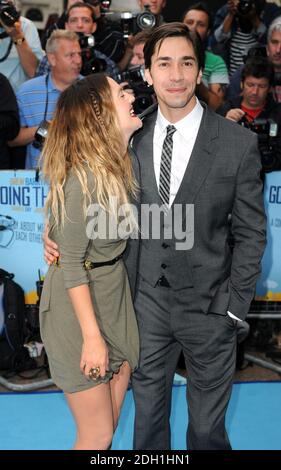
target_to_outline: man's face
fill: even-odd
[[[203,41],[207,36],[209,28],[209,19],[208,15],[204,11],[196,10],[191,10],[189,11],[188,11],[184,18],[183,22],[188,26],[189,30],[194,31],[196,31],[200,36]]]
[[[65,39],[60,39],[59,41],[57,50],[53,53],[48,53],[48,60],[51,66],[52,73],[61,81],[70,84],[78,77],[82,64],[81,53],[81,49],[78,41],[74,41]]]
[[[148,5],[150,7],[150,11],[154,14],[157,15],[161,13],[163,8],[165,7],[166,1],[167,0],[139,0],[140,7],[143,8],[144,8],[145,5]]]
[[[145,42],[140,44],[138,44],[134,45],[133,50],[133,54],[132,58],[130,62],[131,65],[144,65],[144,53],[143,51]]]
[[[192,110],[195,104],[195,91],[196,85],[200,83],[202,73],[198,71],[198,66],[194,50],[192,45],[185,37],[171,37],[163,40],[161,46],[157,45],[151,61],[151,66],[150,70],[146,69],[146,77],[149,84],[153,84],[155,92],[157,96],[160,108],[164,116],[173,123],[182,118]]]
[[[97,26],[92,17],[90,9],[86,7],[77,7],[70,10],[68,21],[65,25],[65,29],[78,33],[82,33],[86,35],[93,34],[96,30]]]
[[[275,31],[274,31],[271,36],[270,40],[268,42],[267,46],[267,50],[268,56],[271,61],[276,69],[281,69],[281,32]]]
[[[269,82],[267,78],[257,78],[250,76],[245,78],[242,90],[243,104],[250,109],[257,109],[263,107],[265,104],[270,87]]]

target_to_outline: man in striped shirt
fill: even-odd
[[[277,5],[268,3],[264,0],[257,0],[243,4],[238,0],[228,0],[227,4],[218,10],[215,19],[214,34],[212,44],[212,49],[216,52],[222,54],[228,64],[231,76],[243,63],[243,58],[245,58],[250,48],[266,43],[266,36],[267,28],[273,19],[281,14],[281,9]]]

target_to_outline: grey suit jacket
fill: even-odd
[[[186,260],[191,268],[194,286],[200,309],[206,313],[210,312],[224,314],[228,310],[243,320],[247,314],[250,303],[254,295],[256,281],[260,272],[260,263],[266,240],[265,234],[266,225],[260,176],[261,167],[256,135],[238,125],[216,114],[203,104],[204,112],[196,141],[183,179],[175,200],[177,204],[194,204],[195,223],[194,244],[193,248],[185,252]],[[142,155],[150,155],[153,160],[153,135],[157,113],[153,112],[145,118],[143,128],[134,136],[132,147],[137,156],[140,169],[143,162]],[[139,247],[136,241],[130,242],[126,261],[132,288],[134,289],[138,261]],[[234,248],[231,254],[228,241],[229,233],[229,217],[230,213],[232,221],[232,232],[234,240]],[[145,181],[140,181],[140,186],[145,185]],[[135,169],[139,166],[135,162]]]

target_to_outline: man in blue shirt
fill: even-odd
[[[26,165],[26,169],[37,168],[40,154],[40,150],[34,147],[33,142],[35,134],[41,122],[45,120],[50,121],[52,117],[60,93],[70,85],[78,78],[82,63],[81,58],[81,49],[79,43],[78,37],[74,32],[62,30],[55,30],[47,41],[46,49],[47,55],[50,65],[50,72],[46,75],[37,77],[24,83],[19,89],[17,94],[17,98],[19,109],[21,129],[18,135],[14,140],[10,142],[10,146],[20,146],[27,145]]]

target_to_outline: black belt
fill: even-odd
[[[89,260],[85,260],[84,265],[85,269],[88,270],[94,269],[100,267],[113,265],[122,258],[123,254],[122,252],[120,255],[111,260],[103,262],[93,262]]]
[[[89,260],[88,259],[84,261],[83,266],[84,266],[86,270],[90,270],[101,267],[105,266],[109,266],[113,265],[122,258],[124,252],[122,253],[113,259],[108,261],[102,262],[93,262]],[[60,267],[60,263],[59,256],[52,264],[57,265],[55,266]]]

